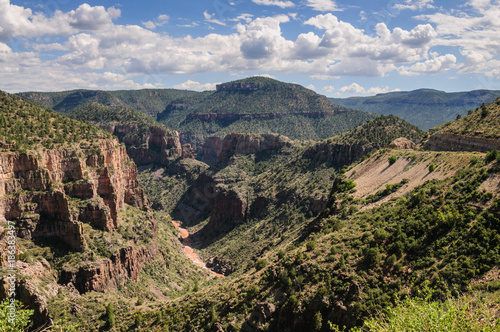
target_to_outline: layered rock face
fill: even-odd
[[[26,238],[35,237],[58,237],[74,250],[81,251],[87,247],[83,234],[82,222],[88,223],[95,227],[109,231],[113,231],[119,226],[118,213],[127,204],[143,209],[147,208],[146,200],[137,180],[137,168],[127,155],[124,146],[119,144],[117,140],[101,140],[96,145],[70,149],[65,148],[41,151],[35,154],[15,153],[0,153],[0,220],[16,220],[19,226],[19,235]]]
[[[443,132],[444,133],[437,133],[432,135],[426,143],[424,147],[426,149],[434,151],[472,151],[487,152],[496,149],[500,149],[500,140],[480,137],[466,136]]]
[[[66,270],[62,271],[58,281],[63,284],[71,284],[81,293],[92,291],[104,292],[110,289],[114,289],[129,279],[134,281],[138,280],[140,270],[145,262],[153,258],[156,255],[157,247],[155,242],[154,245],[147,249],[130,246],[121,249],[109,259],[103,259],[96,262],[91,262],[84,266],[80,266],[77,270]]]
[[[283,136],[272,134],[262,134],[258,135],[254,134],[240,134],[234,133],[226,136],[222,142],[219,160],[221,162],[227,162],[233,155],[244,154],[253,154],[272,150],[276,151],[286,146],[290,146],[291,144],[288,138]]]
[[[160,126],[151,127],[149,136],[140,137],[127,135],[129,133],[135,131],[136,128],[131,125],[106,125],[101,128],[118,137],[120,141],[126,145],[128,154],[134,161],[139,166],[151,164],[152,163],[164,165],[168,165],[171,160],[183,156],[183,148],[181,145],[178,132],[170,130],[164,127]],[[190,150],[186,147],[187,150],[184,155],[190,156]]]
[[[205,142],[201,148],[201,152],[198,155],[201,161],[210,164],[216,163],[219,159],[220,153],[221,155],[223,139],[219,137],[207,137]]]
[[[328,110],[330,111],[312,112],[299,112],[285,113],[281,112],[265,113],[192,113],[187,115],[186,118],[187,121],[197,120],[206,121],[215,121],[228,124],[240,120],[247,120],[249,121],[255,119],[267,120],[276,119],[292,116],[301,116],[314,119],[317,118],[322,118],[333,115],[344,111],[340,110]]]
[[[340,166],[347,165],[359,159],[374,149],[374,147],[361,144],[335,143],[320,142],[320,143],[314,145],[305,152],[305,157],[312,159],[318,162],[327,162],[331,164]]]

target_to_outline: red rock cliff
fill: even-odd
[[[171,160],[182,157],[184,151],[181,145],[179,135],[177,131],[170,130],[162,126],[151,127],[149,135],[141,137],[127,134],[135,130],[134,125],[123,125],[103,125],[101,127],[110,133],[118,137],[126,146],[128,155],[132,158],[137,165],[147,165],[153,163],[164,165],[168,165]],[[189,151],[184,152],[189,154]]]
[[[108,231],[116,229],[119,224],[118,211],[129,204],[146,210],[147,204],[142,190],[138,186],[136,165],[127,156],[124,146],[119,144],[117,140],[102,140],[92,146],[84,145],[77,147],[40,151],[33,154],[17,153],[0,153],[0,220],[17,220],[19,227],[19,235],[27,238],[40,236],[45,237],[54,236],[59,238],[75,250],[84,250],[86,245],[83,235],[83,222]]]

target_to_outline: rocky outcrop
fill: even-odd
[[[242,134],[235,133],[226,135],[222,142],[221,150],[219,158],[219,162],[227,162],[232,156],[240,154],[245,154],[275,151],[279,150],[286,146],[291,146],[290,140],[284,136],[272,134]]]
[[[416,145],[414,142],[406,138],[402,137],[400,137],[389,144],[387,147],[393,149],[414,149]]]
[[[277,119],[285,117],[294,116],[302,116],[308,118],[323,118],[327,116],[330,116],[343,111],[341,110],[328,110],[330,111],[312,112],[292,112],[286,113],[282,112],[264,113],[191,113],[186,116],[186,121],[198,120],[205,121],[217,121],[223,123],[230,123],[235,122],[239,120],[248,120],[257,119],[266,120]]]
[[[220,84],[216,85],[216,91],[255,91],[263,88],[264,84],[263,83],[241,82],[236,82],[232,83],[228,83]]]
[[[236,265],[229,261],[218,257],[216,256],[209,259],[206,264],[206,267],[217,273],[227,276],[236,271],[237,269]]]
[[[245,222],[248,210],[248,200],[245,193],[225,189],[222,185],[217,188],[217,194],[213,200],[212,211],[209,221],[206,228],[218,234],[228,231]]]
[[[444,132],[440,132],[432,135],[424,146],[425,149],[435,151],[470,151],[487,152],[496,149],[500,149],[500,140],[480,137],[467,136]]]
[[[131,246],[121,249],[109,259],[101,259],[96,262],[88,262],[74,270],[63,270],[59,278],[59,283],[64,284],[72,284],[81,293],[92,291],[104,292],[124,284],[126,280],[138,281],[139,273],[145,262],[156,256],[157,247],[154,245],[147,249],[143,248],[138,248]]]
[[[328,163],[337,167],[341,167],[352,163],[367,154],[375,148],[382,148],[380,147],[376,147],[360,144],[338,143],[320,142],[305,151],[304,157],[311,159],[319,163]]]
[[[191,146],[191,144],[183,144],[182,147],[182,156],[181,154],[182,159],[193,159],[195,158],[195,154],[194,150]]]
[[[276,310],[275,305],[271,303],[267,302],[263,302],[261,303],[257,303],[255,307],[247,321],[242,325],[241,331],[248,332],[261,331],[261,327],[265,324],[270,321],[272,316]]]
[[[140,166],[154,163],[162,165],[168,165],[171,161],[180,157],[183,155],[183,148],[181,145],[178,132],[170,130],[163,126],[155,126],[150,128],[148,136],[129,135],[137,130],[136,125],[119,124],[115,125],[106,125],[100,126],[110,133],[118,137],[120,141],[126,145],[128,155],[133,159],[136,164]],[[189,155],[189,150],[187,148],[186,155]]]
[[[212,164],[216,163],[219,159],[222,149],[223,138],[218,137],[207,137],[205,141],[198,156],[201,161],[208,164]]]
[[[58,237],[74,250],[82,251],[86,248],[83,232],[82,221],[110,232],[119,226],[118,211],[124,209],[127,204],[143,209],[147,209],[147,203],[142,190],[138,186],[136,166],[128,157],[124,146],[119,144],[117,140],[102,140],[93,145],[83,144],[78,147],[40,151],[34,154],[18,153],[4,153],[0,155],[0,220],[16,220],[20,225],[19,234],[25,238],[38,237]]]

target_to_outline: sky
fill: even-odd
[[[285,0],[111,0],[107,1],[45,0],[40,1],[0,0],[0,89],[8,92],[86,89],[119,90],[123,89],[170,88],[202,91],[215,89],[216,84],[258,75],[270,77],[285,82],[297,83],[329,97],[363,96],[395,91],[408,91],[421,88],[430,88],[449,92],[482,89],[500,90],[500,0]]]

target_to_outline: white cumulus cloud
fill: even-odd
[[[295,5],[294,3],[290,1],[270,0],[253,0],[251,1],[259,5],[276,6],[280,7],[281,8],[294,7]]]
[[[206,83],[202,84],[202,83],[195,81],[189,80],[185,82],[180,84],[174,85],[175,90],[176,89],[189,90],[199,91],[214,90],[216,89],[216,85],[221,83]]]
[[[415,11],[416,10],[427,9],[436,8],[431,4],[434,3],[434,0],[407,0],[403,2],[405,3],[399,3],[394,5],[394,8],[400,10],[406,10],[406,9]]]
[[[332,11],[342,11],[338,7],[335,1],[331,0],[307,0],[307,6],[308,6],[317,11],[323,11],[321,12]]]
[[[388,87],[387,86],[381,87],[374,87],[367,89],[357,83],[353,83],[350,85],[341,87],[338,92],[337,94],[338,96],[347,94],[350,95],[373,95],[377,94],[390,92]],[[398,89],[394,89],[390,91],[401,91]]]

